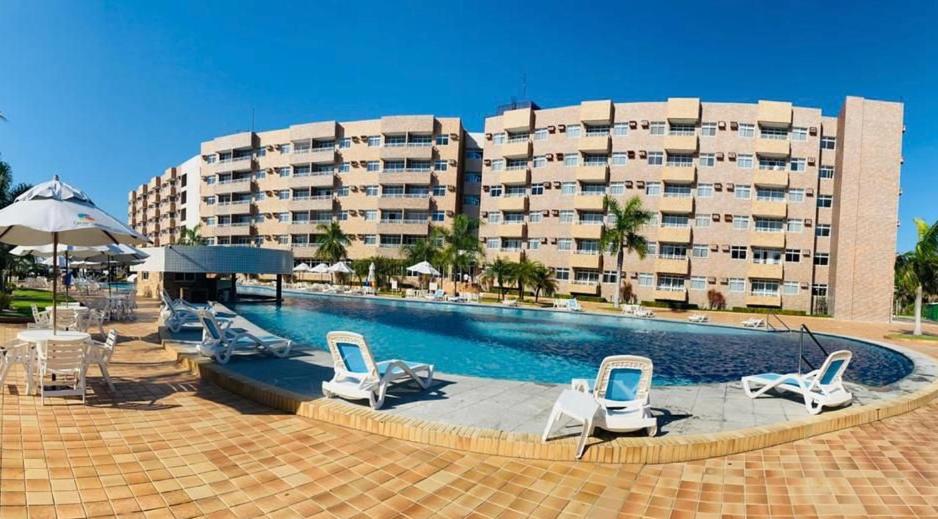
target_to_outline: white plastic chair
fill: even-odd
[[[83,404],[85,400],[85,368],[84,364],[87,345],[83,343],[49,341],[41,344],[38,350],[39,378],[39,386],[41,405],[44,405],[45,396],[81,396]],[[54,387],[57,389],[46,389]],[[55,380],[50,379],[54,376]]]
[[[111,391],[115,391],[115,387],[110,379],[108,368],[109,362],[116,348],[118,338],[118,334],[116,330],[112,329],[108,332],[105,342],[96,341],[92,341],[88,348],[84,364],[84,369],[83,378],[89,368],[93,365],[97,365],[106,383]]]
[[[33,352],[29,343],[20,343],[15,341],[0,348],[0,389],[1,391],[11,367],[18,364],[22,366],[28,379],[32,374],[32,368]]]

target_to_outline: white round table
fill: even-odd
[[[31,344],[31,360],[27,370],[27,394],[31,394],[35,391],[34,380],[35,351],[37,346],[51,341],[72,343],[77,342],[87,342],[91,337],[89,333],[77,331],[64,331],[60,330],[55,332],[50,329],[28,329],[18,333],[17,339]]]

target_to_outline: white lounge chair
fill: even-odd
[[[509,298],[504,298],[500,303],[504,306],[513,307],[517,307],[519,302],[515,299]]]
[[[613,432],[629,432],[645,429],[650,437],[657,434],[657,419],[652,416],[649,397],[653,370],[652,360],[644,357],[628,355],[607,356],[602,362],[595,381],[586,379],[574,379],[571,384],[573,390],[593,397],[598,405],[595,417],[581,417],[584,423],[578,446],[577,458],[581,457],[585,448],[587,438],[591,435],[594,426]],[[559,398],[552,411],[542,437],[543,442],[547,440],[555,424],[565,415],[564,402]]]
[[[196,305],[181,299],[172,299],[166,291],[162,290],[160,295],[163,303],[162,313],[164,318],[164,324],[174,333],[179,332],[183,326],[190,325],[200,325],[201,321],[199,316],[199,312],[204,311],[209,311],[216,315],[221,321],[227,321],[234,315],[226,313],[216,313],[211,305]]]
[[[764,319],[756,318],[751,318],[746,320],[742,321],[741,326],[749,328],[762,328],[766,327],[766,322]]]
[[[427,389],[432,383],[434,366],[429,364],[412,362],[397,359],[376,362],[363,336],[354,332],[334,331],[327,334],[327,343],[332,356],[335,373],[332,379],[322,383],[323,394],[329,398],[336,396],[354,400],[367,399],[372,409],[379,409],[383,404],[388,387],[393,383],[410,380],[414,381],[423,389]]]
[[[852,357],[852,353],[847,350],[840,350],[830,354],[820,368],[806,374],[793,373],[789,374],[766,373],[743,377],[741,381],[745,392],[750,398],[755,398],[765,393],[771,389],[793,392],[802,395],[806,409],[812,414],[819,414],[824,407],[840,407],[852,401],[852,395],[843,387],[843,375]]]
[[[203,327],[203,337],[198,349],[202,355],[213,357],[219,364],[226,364],[235,351],[247,351],[251,350],[272,354],[277,357],[284,358],[289,355],[292,345],[292,341],[278,336],[272,335],[257,336],[242,328],[232,328],[228,325],[221,325],[215,314],[207,310],[203,310],[198,313]]]
[[[695,314],[688,316],[688,321],[694,323],[705,323],[709,322],[708,316],[700,314]]]
[[[635,317],[648,319],[655,318],[655,313],[651,310],[640,306],[634,310],[633,314]]]
[[[116,391],[108,372],[108,365],[117,345],[118,335],[116,330],[112,329],[108,333],[104,342],[94,341],[89,345],[86,355],[84,365],[85,375],[90,365],[97,365],[106,383],[111,391]]]
[[[571,311],[578,312],[583,310],[583,309],[578,300],[574,298],[567,301],[566,310]]]
[[[621,309],[622,313],[630,315],[632,315],[640,308],[642,308],[638,305],[632,304],[624,304]]]
[[[566,309],[570,300],[566,299],[555,298],[553,301],[553,308],[556,309]]]
[[[425,298],[435,301],[442,301],[446,299],[446,295],[444,289],[436,289],[432,290],[425,295]]]

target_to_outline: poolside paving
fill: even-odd
[[[88,405],[58,398],[41,408],[37,398],[23,395],[22,374],[15,369],[0,395],[0,517],[410,517],[674,517],[938,517],[938,401],[901,416],[771,448],[688,463],[651,465],[532,461],[463,452],[397,440],[273,411],[202,381],[181,369],[159,344],[154,325],[154,305],[148,304],[137,323],[116,325],[124,336],[111,367],[118,389],[112,396],[93,375]],[[16,333],[15,327],[0,328],[7,339]]]

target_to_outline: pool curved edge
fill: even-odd
[[[205,358],[182,354],[172,347],[172,341],[163,340],[163,347],[177,355],[177,361],[192,373],[231,392],[272,408],[307,418],[397,439],[480,454],[553,461],[569,461],[575,458],[576,438],[565,438],[543,443],[538,435],[447,424],[393,415],[337,400],[321,398],[313,399],[236,373]],[[657,464],[697,460],[740,453],[787,443],[849,428],[904,414],[924,406],[938,396],[938,380],[933,379],[927,386],[910,393],[876,403],[853,406],[791,421],[716,433],[679,435],[649,438],[643,437],[620,437],[607,441],[591,438],[582,460],[587,462]],[[918,359],[930,359],[927,363],[928,368],[938,367],[929,357],[919,353],[889,344],[867,341],[895,350],[910,357],[916,365],[915,374],[922,365]]]

